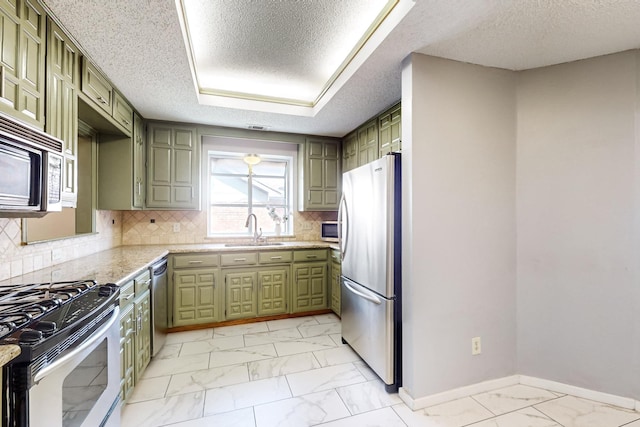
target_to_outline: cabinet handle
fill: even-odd
[[[138,183],[138,195],[141,195],[141,181],[139,178]]]
[[[282,256],[271,256],[270,259],[273,260],[281,260],[282,258]]]
[[[122,120],[127,126],[131,124],[132,123],[128,120],[124,118],[122,118]]]
[[[200,264],[204,262],[201,260],[191,260],[187,262],[190,264]]]
[[[313,259],[317,258],[317,255],[306,255],[306,258],[309,259]]]
[[[241,262],[246,261],[246,258],[236,258],[235,257],[234,262]]]
[[[134,297],[134,294],[132,293],[128,295],[125,299],[125,301],[129,301],[130,299]]]
[[[106,99],[101,96],[98,96],[97,99],[100,103],[104,104],[108,104],[107,103]]]

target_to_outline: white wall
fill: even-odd
[[[412,398],[418,398],[465,385],[514,374],[516,366],[515,204],[516,76],[513,72],[476,66],[412,53],[404,63],[402,104],[403,112],[403,260],[404,388]],[[479,356],[471,356],[471,337],[481,336],[483,351]]]
[[[640,98],[638,94],[638,50],[518,73],[517,208],[518,253],[517,262],[518,336],[518,373],[525,374],[614,394],[640,399],[640,319],[640,284],[638,280],[638,256],[639,150]]]

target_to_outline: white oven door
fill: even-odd
[[[95,427],[105,425],[119,425],[119,410],[112,411],[118,402],[120,389],[119,346],[119,307],[116,307],[109,320],[86,341],[62,356],[36,374],[34,380],[35,384],[29,391],[29,427]],[[108,418],[111,410],[111,417],[117,417],[118,419]]]

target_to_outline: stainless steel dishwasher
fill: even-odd
[[[167,258],[165,257],[150,267],[152,284],[151,282],[151,321],[152,325],[151,348],[152,356],[156,356],[164,344],[166,337],[168,326],[168,303],[167,262]]]

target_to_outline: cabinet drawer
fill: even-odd
[[[217,267],[219,264],[219,258],[218,254],[205,253],[197,254],[193,253],[195,254],[173,255],[173,268],[208,267]]]
[[[147,269],[136,277],[134,281],[135,294],[138,296],[145,292],[145,291],[149,289],[151,280],[150,275],[150,271]]]
[[[132,280],[125,284],[120,287],[120,291],[119,298],[120,306],[124,311],[124,307],[130,303],[132,303],[135,295],[134,290],[134,281]]]
[[[282,263],[290,263],[292,260],[292,251],[266,251],[259,253],[259,261],[261,264]]]
[[[226,254],[221,254],[221,265],[224,266],[247,265],[253,265],[257,264],[258,258],[258,253],[230,253]]]
[[[294,251],[294,262],[315,261],[322,261],[327,259],[327,249],[318,249],[316,250],[312,250]]]
[[[333,262],[337,262],[340,263],[341,261],[340,251],[335,249],[331,249],[330,252],[331,259]]]

